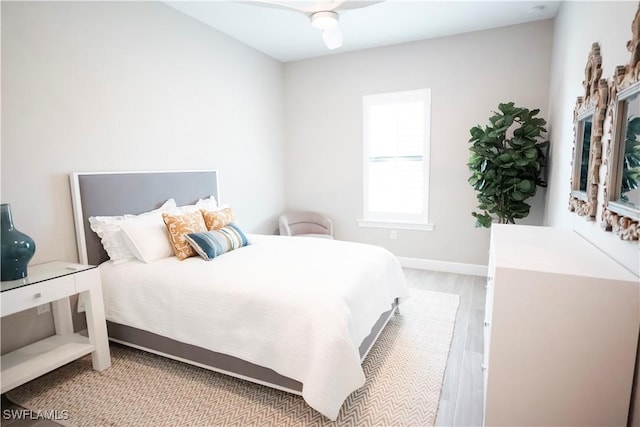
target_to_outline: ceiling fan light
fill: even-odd
[[[324,30],[323,33],[323,40],[327,48],[331,50],[342,47],[343,42],[342,33],[339,28],[336,28]]]
[[[338,13],[331,11],[320,11],[322,12],[317,12],[311,15],[311,25],[315,28],[326,30],[331,29],[337,27],[339,20]]]

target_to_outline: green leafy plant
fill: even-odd
[[[476,227],[490,227],[493,221],[501,223],[515,223],[515,219],[525,218],[529,213],[531,206],[524,201],[535,195],[537,186],[546,187],[546,183],[540,175],[546,161],[543,149],[550,143],[544,140],[546,120],[536,117],[540,109],[532,110],[516,107],[513,102],[499,104],[498,109],[489,119],[490,125],[484,127],[476,126],[471,129],[469,168],[472,176],[467,180],[478,193],[477,195],[479,212],[471,212],[476,219]]]
[[[623,161],[623,165],[621,189],[621,199],[626,202],[629,202],[628,196],[625,194],[633,190],[637,189],[640,181],[640,142],[637,138],[640,133],[640,118],[636,117],[627,119],[627,125]]]
[[[580,182],[578,187],[580,191],[587,191],[588,181],[590,149],[591,140],[592,122],[590,121],[585,121],[583,129],[580,170]]]

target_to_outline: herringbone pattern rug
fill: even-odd
[[[111,344],[112,367],[101,374],[92,370],[90,356],[82,358],[6,394],[12,401],[28,409],[68,411],[70,424],[80,426],[178,426],[182,425],[259,426],[335,425],[344,426],[429,426],[434,424],[459,300],[459,296],[413,289],[411,297],[401,307],[401,313],[392,318],[362,365],[367,378],[366,385],[349,396],[342,408],[338,420],[333,423],[308,406],[301,397],[297,396],[119,345]]]

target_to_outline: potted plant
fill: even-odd
[[[472,174],[468,181],[478,193],[477,195],[479,212],[471,212],[476,219],[476,227],[490,227],[492,222],[505,223],[515,223],[515,219],[523,218],[529,215],[530,205],[524,201],[535,195],[537,186],[547,187],[541,173],[546,162],[544,150],[550,142],[544,140],[546,120],[538,117],[539,109],[530,110],[525,108],[516,107],[513,102],[499,104],[498,109],[489,119],[490,125],[483,128],[477,125],[471,129],[469,168]]]
[[[622,178],[620,195],[620,199],[624,202],[630,203],[627,193],[637,189],[640,182],[640,141],[637,136],[640,135],[640,117],[636,117],[627,119],[627,125],[624,148]]]

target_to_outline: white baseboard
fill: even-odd
[[[397,257],[403,267],[410,268],[428,270],[454,273],[486,277],[488,273],[488,267],[484,265],[468,264],[444,261],[426,259],[402,257]]]

